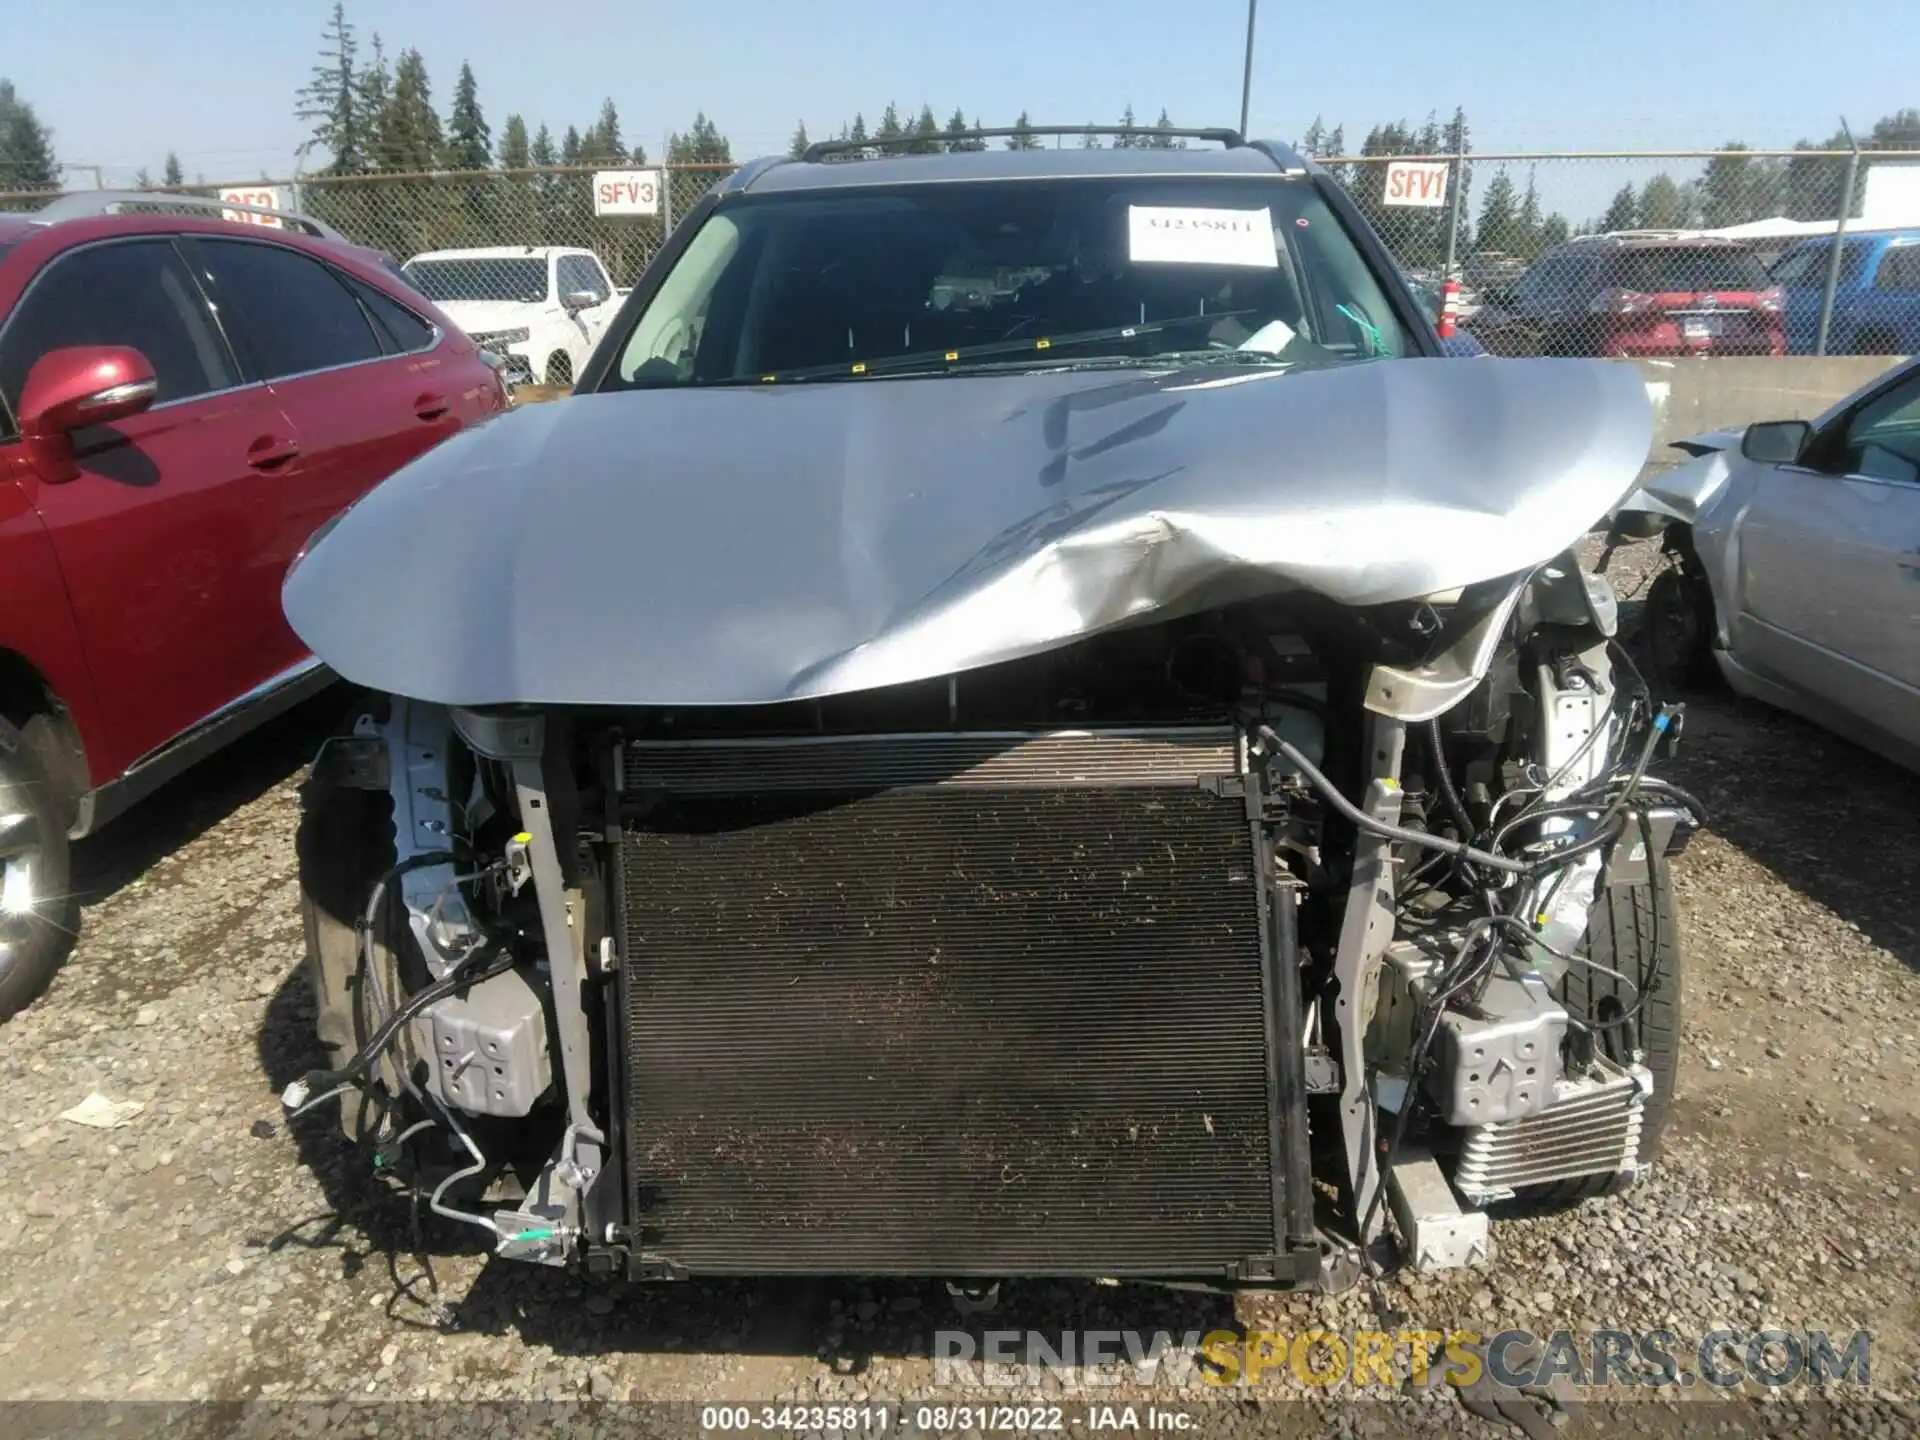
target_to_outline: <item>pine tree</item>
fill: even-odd
[[[974,149],[979,142],[970,142],[962,138],[970,127],[962,109],[957,106],[946,126],[947,141],[944,148],[952,153]]]
[[[1527,183],[1517,220],[1517,226],[1520,242],[1518,253],[1530,259],[1538,255],[1543,247],[1543,221],[1534,173],[1530,168]]]
[[[450,170],[484,170],[492,165],[491,132],[483,117],[477,98],[477,85],[470,64],[463,60],[456,82],[454,96],[448,119],[443,167]]]
[[[142,166],[135,171],[134,184],[135,189],[143,191],[154,189],[153,183],[146,167]]]
[[[330,173],[357,173],[365,169],[365,117],[359,103],[355,65],[357,50],[353,27],[345,17],[343,0],[336,0],[322,40],[324,46],[307,85],[296,93],[296,117],[312,125],[309,138],[297,150],[303,156],[319,148],[331,154]]]
[[[1015,132],[1005,140],[1006,149],[1017,151],[1035,150],[1040,148],[1038,139],[1032,132],[1027,111],[1021,110],[1013,128]]]
[[[1519,211],[1514,183],[1504,167],[1494,175],[1486,190],[1475,231],[1478,248],[1506,254],[1520,253]]]
[[[170,150],[166,155],[163,167],[162,185],[167,186],[178,186],[184,183],[182,167],[176,153]]]
[[[1159,132],[1147,142],[1150,148],[1159,149],[1186,149],[1185,139],[1178,139],[1169,133],[1173,127],[1167,111],[1163,106],[1155,125],[1155,130]]]
[[[904,148],[909,153],[920,154],[935,153],[942,148],[939,143],[940,125],[930,106],[924,105],[911,130],[912,139]]]
[[[906,133],[894,104],[889,101],[873,137],[881,141],[898,140]]]
[[[1135,148],[1141,143],[1135,136],[1121,134],[1114,137],[1112,142],[1113,148]],[[1129,102],[1124,109],[1119,124],[1124,130],[1134,128],[1138,125],[1135,114]]]
[[[1637,209],[1637,196],[1632,184],[1625,184],[1613,197],[1599,223],[1601,233],[1610,233],[1633,229],[1636,223]]]
[[[557,164],[558,158],[550,132],[547,126],[543,123],[537,132],[529,151],[529,160],[532,165],[538,167],[549,167]]]
[[[440,118],[432,105],[430,83],[422,54],[411,47],[401,53],[394,70],[393,91],[381,128],[385,163],[393,169],[404,172],[430,172],[439,162],[444,145]]]
[[[564,166],[573,166],[583,162],[583,140],[576,127],[570,125],[565,133],[560,146],[560,163]]]
[[[1637,202],[1636,223],[1639,228],[1654,229],[1681,229],[1687,222],[1691,208],[1690,197],[1686,190],[1668,174],[1661,172],[1650,178],[1642,188]]]
[[[615,103],[610,97],[605,99],[595,122],[580,139],[579,159],[583,162],[597,162],[612,165],[623,165],[629,163],[644,163],[644,151],[636,146],[631,153],[623,143],[620,123]]]
[[[528,168],[532,162],[528,136],[524,121],[519,114],[510,114],[504,124],[498,155],[499,164],[502,169],[515,170]]]
[[[385,128],[389,120],[392,96],[392,73],[385,56],[382,37],[376,31],[371,42],[372,61],[359,68],[355,82],[355,90],[365,138],[366,169],[394,168],[387,157]]]
[[[730,144],[704,112],[699,112],[687,133],[670,135],[667,158],[668,163],[693,166],[717,166],[731,163]]]
[[[1316,158],[1325,153],[1326,133],[1321,116],[1316,114],[1313,120],[1299,142],[1297,147],[1302,154],[1310,158]]]
[[[1085,149],[1098,149],[1103,147],[1093,128],[1094,123],[1090,120],[1085,131],[1081,137],[1080,148]]]
[[[799,159],[804,155],[810,143],[804,121],[798,122],[790,141],[788,154],[790,158]]]
[[[863,115],[857,111],[852,125],[846,133],[846,138],[853,144],[865,144],[869,138]]]

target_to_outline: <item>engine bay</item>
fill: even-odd
[[[1629,1184],[1649,1160],[1672,1080],[1649,1054],[1641,1018],[1678,980],[1657,967],[1673,936],[1628,965],[1608,916],[1661,901],[1665,861],[1704,816],[1697,801],[1648,773],[1677,736],[1677,711],[1656,705],[1612,635],[1611,594],[1567,561],[1432,601],[1350,609],[1295,592],[1108,631],[1051,651],[913,684],[756,707],[462,710],[392,698],[333,745],[331,770],[350,790],[391,800],[392,855],[357,919],[355,973],[321,980],[356,1043],[284,1097],[294,1111],[345,1093],[351,1129],[442,1216],[488,1229],[502,1255],[651,1278],[730,1273],[1121,1274],[1214,1284],[1319,1285],[1381,1262],[1389,1212],[1403,1261],[1433,1269],[1485,1258],[1487,1207],[1579,1186]],[[1346,1224],[1329,1233],[1313,1216],[1316,1178],[1339,1190]]]

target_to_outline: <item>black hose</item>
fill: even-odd
[[[1454,841],[1426,832],[1381,821],[1367,814],[1352,802],[1296,748],[1269,726],[1259,725],[1256,732],[1260,740],[1291,763],[1335,809],[1358,828],[1381,837],[1452,855],[1508,873],[1524,875],[1531,870],[1528,864],[1473,847],[1464,841]]]
[[[308,1072],[306,1083],[310,1091],[324,1090],[345,1083],[360,1083],[403,1024],[433,1003],[465,986],[478,983],[510,969],[516,963],[513,954],[503,950],[495,950],[485,964],[478,964],[487,955],[488,947],[483,944],[440,979],[422,988],[396,1007],[373,1033],[359,1052],[336,1070]]]
[[[1454,782],[1447,764],[1441,730],[1437,718],[1426,722],[1426,729],[1443,798],[1462,838],[1470,838],[1474,832],[1474,826]]]

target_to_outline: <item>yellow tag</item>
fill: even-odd
[[[512,840],[517,843],[530,844],[532,839],[531,833],[523,831],[513,836]]]
[[[773,384],[777,382],[777,375],[769,374],[762,377],[763,383]]]
[[[857,375],[866,373],[867,369],[867,365],[863,362],[852,365],[852,373]]]
[[[960,358],[957,351],[950,351],[945,353],[945,360],[950,363],[955,362]]]
[[[1052,343],[1050,339],[1043,338],[1036,340],[1036,350],[1046,350],[1051,348]]]

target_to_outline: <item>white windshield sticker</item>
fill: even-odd
[[[1277,269],[1278,259],[1270,214],[1266,208],[1248,210],[1182,207],[1130,206],[1129,211],[1129,255],[1135,263],[1211,264]]]

